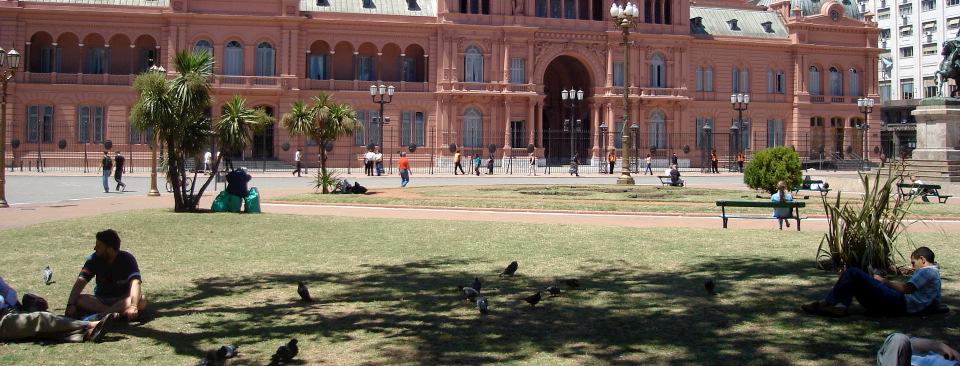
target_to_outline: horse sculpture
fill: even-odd
[[[940,64],[939,70],[934,73],[935,79],[935,84],[938,96],[943,96],[943,84],[948,83],[949,79],[953,79],[956,85],[960,85],[960,29],[957,34],[953,39],[945,41],[943,47],[941,54],[945,57]],[[950,93],[949,97],[955,97],[958,91],[955,90]]]

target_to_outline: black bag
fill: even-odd
[[[49,308],[47,301],[43,298],[39,296],[34,294],[27,293],[23,295],[23,297],[20,306],[20,310],[24,312],[28,312],[47,311]]]
[[[367,192],[367,188],[362,186],[357,182],[354,186],[353,185],[352,192],[355,194],[364,194]]]

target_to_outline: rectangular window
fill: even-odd
[[[889,81],[883,81],[879,83],[879,95],[881,99],[881,102],[883,102],[891,100],[891,85]]]
[[[901,82],[901,87],[902,99],[906,100],[909,99],[913,99],[914,97],[913,79],[902,79]]]
[[[751,134],[750,119],[745,118],[741,121],[740,126],[738,133],[740,141],[740,146],[741,150],[750,149]],[[737,119],[732,117],[731,124],[734,125],[737,123]],[[734,139],[730,141],[735,141]]]
[[[901,47],[900,50],[900,56],[906,58],[913,57],[913,49],[912,45],[907,47]]]
[[[937,28],[937,20],[932,20],[934,21],[930,21],[922,23],[922,29],[926,32],[935,32]]]
[[[550,12],[551,18],[560,18],[561,16],[561,5],[560,0],[551,0],[549,1],[550,5]]]
[[[925,0],[921,2],[921,7],[922,11],[928,11],[935,10],[936,8],[936,1],[934,0]]]
[[[89,137],[90,119],[90,107],[86,106],[80,106],[78,115],[77,134],[77,143],[89,143],[90,141]]]
[[[617,122],[615,125],[615,129],[613,141],[614,148],[618,149],[622,148],[622,139],[619,137],[623,135],[622,134],[624,126],[624,122]]]
[[[41,49],[40,60],[40,67],[39,72],[44,73],[57,72],[61,72],[61,48],[57,47],[46,47]]]
[[[402,112],[401,125],[401,136],[400,145],[402,146],[409,145],[411,142],[413,122],[413,112]]]
[[[327,74],[327,59],[328,55],[309,54],[309,59],[308,78],[315,80],[324,80],[328,79]]]
[[[232,47],[228,45],[225,50],[224,59],[223,75],[238,76],[243,75],[243,49],[240,47]]]
[[[512,58],[510,66],[510,83],[515,84],[525,84],[525,59],[521,58]]]
[[[358,80],[365,81],[372,81],[374,76],[373,64],[373,60],[371,56],[357,56],[357,74]]]
[[[538,17],[547,17],[547,0],[536,0],[535,7],[535,16]]]
[[[778,71],[776,78],[777,85],[776,86],[776,93],[781,94],[785,94],[786,83],[785,80],[785,75],[782,71]]]
[[[960,5],[960,0],[947,0],[946,2],[947,6],[953,6]]]
[[[613,86],[622,87],[624,86],[624,64],[621,62],[614,63],[613,78]]]
[[[785,143],[785,138],[784,121],[781,119],[771,119],[767,121],[767,147],[783,146]]]
[[[28,115],[27,128],[27,142],[38,142],[38,138],[43,143],[51,143],[53,139],[53,106],[32,105],[34,106],[28,106],[27,117]]]
[[[574,19],[576,18],[574,1],[572,0],[564,0],[564,18],[569,19]]]
[[[937,94],[937,90],[935,85],[935,81],[934,77],[923,77],[924,95],[926,97],[935,97]]]
[[[708,124],[711,126],[711,130],[715,125],[711,118],[703,117],[698,117],[696,120],[696,132],[697,130],[696,139],[696,149],[703,149],[707,147],[705,144],[704,126]]]
[[[879,32],[879,38],[882,39],[889,39],[890,37],[890,29],[888,28],[884,28],[886,29],[880,29]]]
[[[105,139],[106,129],[106,125],[104,117],[104,108],[101,106],[96,106],[89,108],[92,114],[93,126],[93,143],[102,143]]]
[[[882,9],[877,11],[877,16],[878,20],[889,19],[890,15],[890,10],[888,9]]]
[[[774,93],[775,87],[774,74],[772,70],[768,70],[767,73],[767,93]]]
[[[526,135],[524,127],[525,121],[511,121],[511,146],[515,148],[522,147],[526,147],[526,140],[525,135]]]
[[[908,16],[912,14],[912,4],[904,4],[899,7],[899,14],[902,16]]]
[[[695,85],[696,91],[703,91],[703,69],[699,67],[698,67],[695,72]]]
[[[714,91],[713,82],[714,78],[713,77],[713,71],[712,67],[708,67],[705,71],[705,83],[704,87],[705,91],[711,92]]]
[[[946,19],[947,28],[952,30],[955,29],[960,28],[960,17],[952,17],[954,18],[950,18]]]
[[[421,112],[416,112],[414,115],[414,125],[413,138],[412,142],[418,146],[425,146],[425,113]]]
[[[934,55],[938,54],[937,43],[930,43],[928,44],[923,44],[922,49],[923,55]]]
[[[368,119],[368,124],[369,128],[367,132],[368,139],[367,143],[379,144],[380,140],[380,124],[379,111],[370,111],[367,113]]]
[[[365,139],[366,132],[370,125],[367,122],[367,112],[365,111],[357,110],[356,113],[357,121],[360,125],[358,129],[355,129],[354,133],[353,133],[355,141],[354,142],[356,146],[366,146],[366,137]]]
[[[89,74],[104,74],[108,73],[108,69],[110,56],[110,49],[103,47],[96,47],[88,49],[84,73]]]
[[[402,57],[402,67],[401,73],[402,79],[400,80],[407,82],[420,82],[421,80],[417,78],[417,68],[416,59],[412,57],[406,57]]]
[[[899,28],[900,36],[903,37],[907,37],[912,36],[913,32],[913,28],[912,25],[905,25],[907,26],[902,26]]]

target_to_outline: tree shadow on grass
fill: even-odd
[[[349,273],[261,274],[238,278],[196,279],[185,297],[153,303],[157,317],[183,318],[185,322],[201,322],[199,333],[185,334],[148,327],[131,327],[127,333],[171,346],[179,354],[202,356],[199,343],[212,339],[235,339],[240,346],[263,342],[279,344],[296,335],[305,349],[321,341],[330,343],[359,342],[355,357],[364,364],[482,364],[517,361],[534,362],[538,354],[554,355],[577,363],[630,364],[750,364],[843,363],[843,359],[861,363],[874,355],[886,333],[896,330],[943,338],[948,326],[918,322],[916,318],[866,318],[858,315],[843,319],[816,318],[800,313],[798,305],[821,297],[836,278],[834,274],[813,269],[809,261],[761,260],[723,257],[704,260],[694,268],[681,268],[673,272],[658,272],[621,261],[590,261],[573,271],[548,277],[528,276],[496,277],[496,272],[477,274],[454,269],[468,261],[440,258],[393,265],[365,265]],[[542,302],[533,309],[521,300],[537,288],[555,283],[556,277],[577,277],[583,286]],[[483,292],[491,301],[491,314],[481,317],[471,303],[459,300],[455,285],[469,285],[475,275],[485,280]],[[294,290],[298,280],[311,284],[316,303],[297,302]],[[702,285],[706,278],[715,279],[719,294],[708,297]],[[270,354],[244,353],[241,362],[268,359]],[[277,299],[257,297],[272,291],[283,291]],[[956,329],[957,323],[952,317],[939,320]],[[196,320],[194,314],[210,315]],[[323,360],[308,360],[312,365]]]

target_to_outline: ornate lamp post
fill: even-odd
[[[639,174],[639,155],[638,151],[639,139],[638,130],[639,132],[639,125],[634,121],[630,127],[632,138],[632,142],[634,153],[633,152],[634,159],[633,157],[635,167],[634,172]]]
[[[604,122],[599,125],[599,129],[601,142],[601,151],[599,155],[600,156],[598,165],[601,167],[600,172],[602,174],[606,172],[606,153],[607,155],[606,148],[606,136],[608,128],[607,124]]]
[[[738,113],[738,118],[735,125],[731,126],[731,130],[733,141],[733,150],[735,158],[739,156],[741,147],[740,145],[741,141],[740,134],[742,132],[743,116],[743,111],[747,110],[750,99],[749,94],[742,94],[738,93],[731,95],[731,103],[733,107]]]
[[[7,52],[0,48],[0,162],[5,163],[6,125],[6,117],[7,91],[8,83],[13,77],[19,66],[20,60],[20,55],[14,48]],[[0,208],[9,207],[5,197],[5,176],[3,164],[0,164]]]
[[[635,24],[635,20],[639,13],[638,7],[629,2],[625,6],[621,7],[615,3],[611,5],[610,14],[615,26],[622,31],[622,41],[621,45],[624,46],[624,75],[623,104],[624,108],[623,119],[625,128],[630,119],[630,103],[629,99],[630,75],[630,52],[629,48],[632,44],[629,39],[630,30]],[[622,151],[621,176],[618,179],[617,184],[624,184],[635,185],[635,180],[630,174],[629,166],[630,156],[629,158],[630,142],[626,129],[621,131]]]
[[[569,90],[561,90],[561,96],[562,102],[566,110],[569,118],[564,120],[564,129],[569,130],[570,146],[570,161],[572,162],[576,155],[575,137],[577,129],[580,129],[580,119],[576,118],[576,109],[583,99],[583,91],[571,89]]]
[[[382,150],[383,147],[383,137],[384,105],[392,102],[392,97],[394,96],[395,88],[394,86],[386,86],[382,84],[378,86],[374,85],[370,85],[370,94],[374,103],[378,103],[380,105],[379,114],[379,138],[378,143]]]
[[[147,195],[150,196],[161,196],[157,187],[157,152],[158,146],[157,139],[157,135],[154,133],[151,137],[150,145],[151,149],[151,163],[150,184],[150,188]],[[154,65],[149,68],[150,71],[165,74],[165,69],[161,66]]]
[[[863,123],[861,127],[863,153],[861,157],[864,164],[868,161],[868,140],[867,142],[869,126],[868,119],[870,113],[872,113],[875,101],[871,98],[859,98],[857,101],[858,108],[864,115]]]
[[[701,140],[701,145],[703,148],[702,161],[704,161],[703,165],[708,173],[712,173],[712,161],[711,157],[712,149],[712,127],[707,120],[702,127],[703,132],[703,136]]]

